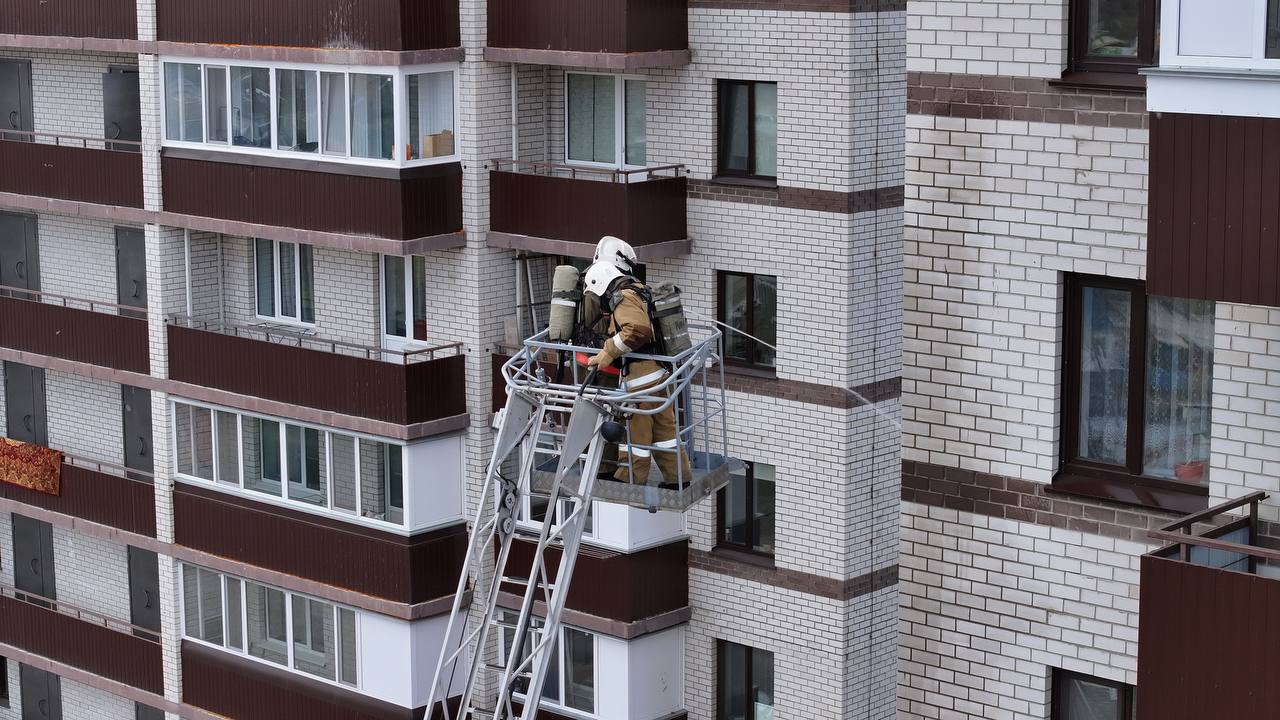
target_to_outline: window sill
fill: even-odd
[[[737,562],[767,569],[776,569],[774,556],[756,552],[737,546],[718,544],[712,548],[712,554],[730,561]]]
[[[720,185],[757,188],[762,189],[775,190],[779,187],[776,178],[760,178],[716,175],[711,178],[709,182]]]
[[[1194,484],[1156,478],[1129,475],[1108,470],[1069,466],[1055,476],[1047,489],[1048,493],[1077,496],[1117,503],[1150,510],[1183,514],[1188,514],[1204,510],[1208,507],[1208,484]]]
[[[1047,81],[1051,87],[1117,91],[1122,92],[1131,92],[1137,94],[1146,93],[1146,77],[1135,72],[1073,71],[1063,72],[1061,79]]]
[[[726,375],[745,377],[760,379],[777,379],[777,372],[776,368],[757,367],[737,365],[726,363],[724,369]]]

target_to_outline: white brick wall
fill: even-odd
[[[60,682],[63,716],[63,720],[135,720],[136,716],[135,703],[122,697],[63,678]]]
[[[133,67],[138,64],[136,55],[9,49],[0,47],[0,58],[31,61],[34,130],[38,133],[57,134],[94,138],[104,138],[103,98],[102,77],[112,66]]]
[[[79,608],[127,622],[130,617],[128,562],[127,547],[57,526],[53,526],[54,573],[58,600]]]
[[[115,225],[101,221],[47,214],[41,214],[38,220],[40,287],[43,292],[86,300],[114,304],[118,303]],[[85,310],[85,305],[76,303],[73,307]],[[52,297],[48,302],[59,302]]]
[[[911,71],[1000,75],[1004,76],[1054,78],[1061,76],[1067,58],[1068,0],[908,0],[907,67]]]
[[[116,464],[123,464],[123,419],[120,386],[114,383],[57,371],[45,371],[48,437],[50,446],[70,454]]]

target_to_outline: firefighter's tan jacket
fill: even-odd
[[[610,303],[613,307],[608,331],[610,335],[598,357],[602,366],[612,364],[615,360],[650,344],[655,340],[655,331],[650,321],[647,304],[643,297],[633,289],[625,287],[613,293]],[[632,378],[641,378],[662,369],[655,361],[645,360],[632,363],[625,375]]]

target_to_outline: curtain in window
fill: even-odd
[[[639,80],[625,80],[625,163],[634,166],[644,166],[647,162],[647,117],[646,82]]]
[[[755,94],[755,114],[752,119],[755,131],[755,167],[751,174],[772,177],[776,176],[777,114],[777,85],[772,83],[758,83],[753,86]]]
[[[738,83],[726,83],[721,86],[720,128],[721,138],[721,156],[720,163],[724,170],[741,173],[751,173],[750,156],[751,152],[749,123],[750,119],[750,85]]]
[[[391,76],[352,73],[350,77],[351,85],[351,154],[356,157],[392,160],[394,145],[393,81]]]
[[[1144,438],[1144,474],[1156,477],[1181,479],[1193,482],[1202,481],[1208,460],[1211,423],[1214,327],[1214,302],[1152,296],[1148,298],[1145,425]]]
[[[253,68],[232,66],[230,70],[231,92],[231,123],[233,144],[239,146],[269,148],[271,143],[270,72],[267,68]]]
[[[320,115],[318,77],[316,72],[299,70],[277,70],[278,111],[277,116],[278,149],[302,152],[316,152],[318,148]]]
[[[616,109],[615,78],[611,76],[568,74],[568,91],[569,159],[582,162],[616,163],[615,113]]]
[[[1118,465],[1126,463],[1131,317],[1131,294],[1123,290],[1086,287],[1081,290],[1081,332],[1078,454],[1081,458]]]
[[[323,119],[323,153],[344,156],[347,151],[347,127],[346,76],[341,73],[326,73],[320,73],[322,115]]]
[[[165,81],[166,137],[170,140],[196,142],[203,141],[202,123],[201,78],[201,67],[196,64],[174,63],[165,63]]]

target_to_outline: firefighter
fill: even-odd
[[[585,277],[585,292],[600,298],[603,308],[611,313],[608,330],[609,336],[599,353],[589,360],[589,366],[604,368],[621,365],[622,373],[621,388],[631,393],[658,385],[668,377],[668,371],[654,360],[626,360],[629,353],[657,354],[659,346],[643,285],[608,260],[601,260],[590,266]],[[631,446],[626,448],[614,477],[618,481],[645,484],[648,478],[653,451],[648,446],[656,449],[658,465],[664,479],[663,487],[675,488],[682,481],[687,486],[692,480],[692,472],[688,458],[679,442],[675,406],[674,402],[658,413],[649,415],[633,414],[629,420]],[[640,404],[641,409],[650,410],[659,407],[661,403]]]

